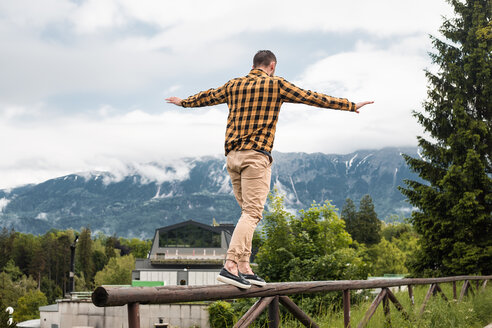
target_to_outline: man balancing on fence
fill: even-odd
[[[235,196],[242,212],[231,239],[224,266],[217,278],[218,281],[246,289],[254,285],[263,286],[267,283],[253,272],[249,263],[251,253],[253,232],[260,221],[270,187],[272,158],[271,154],[280,107],[284,102],[299,103],[325,108],[344,110],[359,113],[359,109],[373,101],[360,102],[356,104],[342,98],[336,98],[323,94],[301,89],[282,78],[274,76],[277,60],[272,51],[262,50],[256,53],[253,60],[253,68],[247,76],[233,79],[217,89],[210,89],[184,99],[173,97],[167,98],[166,102],[185,107],[200,107],[227,103],[229,108],[225,138],[225,153],[227,157],[227,167],[231,180]]]

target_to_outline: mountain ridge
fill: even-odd
[[[169,163],[156,162],[130,165],[110,172],[93,171],[76,173],[51,179],[38,184],[32,184],[0,191],[0,226],[14,229],[18,231],[39,234],[51,229],[79,229],[85,225],[96,231],[128,237],[150,238],[156,228],[190,219],[211,225],[213,217],[218,221],[235,223],[241,212],[234,198],[225,164],[225,157],[205,156],[198,158],[185,158]],[[286,207],[293,211],[308,208],[314,201],[319,203],[329,200],[338,208],[342,208],[346,198],[350,196],[357,204],[364,194],[371,194],[378,215],[382,219],[392,214],[408,215],[411,209],[397,188],[404,179],[418,180],[405,163],[401,154],[406,153],[413,157],[418,156],[417,147],[400,147],[375,150],[361,150],[347,154],[299,153],[273,153],[274,163],[272,170],[272,187],[284,194]]]

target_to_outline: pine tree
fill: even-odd
[[[354,203],[350,198],[346,198],[346,202],[342,210],[341,215],[342,219],[345,220],[346,226],[346,231],[351,235],[353,239],[360,243],[368,245],[378,244],[381,239],[380,233],[381,229],[381,221],[378,219],[370,195],[365,195],[361,200],[359,206],[359,211],[357,211]]]
[[[399,189],[418,210],[412,213],[412,222],[420,236],[420,248],[412,261],[413,274],[424,275],[478,274],[492,274],[492,190],[492,137],[491,133],[492,67],[491,57],[492,43],[491,0],[449,0],[457,17],[445,19],[440,31],[445,39],[431,37],[436,52],[429,55],[440,70],[436,73],[426,71],[428,82],[428,97],[424,104],[424,112],[413,113],[431,138],[418,137],[422,158],[414,158],[404,155],[406,162],[426,183],[406,181],[407,187]]]
[[[85,277],[87,286],[91,286],[91,282],[94,274],[93,251],[93,242],[91,238],[91,231],[89,228],[85,228],[81,231],[77,245],[76,252],[76,268],[78,272],[83,272]]]
[[[378,219],[371,196],[366,193],[361,200],[359,206],[359,210],[357,213],[357,219],[356,223],[358,226],[359,235],[353,238],[356,240],[367,245],[373,245],[379,243],[381,239],[381,221]]]
[[[357,219],[357,210],[355,205],[351,198],[347,198],[341,212],[341,217],[345,222],[346,226],[346,230],[352,237],[357,234],[357,227],[356,223]]]

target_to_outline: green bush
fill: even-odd
[[[224,328],[233,327],[235,319],[234,313],[230,303],[223,301],[217,301],[212,303],[208,307],[209,317],[209,321],[212,328]]]

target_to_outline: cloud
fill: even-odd
[[[426,53],[430,48],[426,33],[436,33],[442,16],[451,13],[449,4],[439,0],[396,1],[392,0],[305,1],[301,7],[294,1],[268,1],[232,2],[221,1],[99,0],[74,1],[66,0],[17,0],[0,2],[0,41],[5,45],[0,53],[0,188],[31,182],[39,182],[52,177],[83,171],[110,170],[123,174],[131,163],[163,162],[185,156],[198,156],[224,153],[222,148],[227,111],[225,106],[207,109],[179,110],[163,103],[162,96],[181,96],[219,85],[234,76],[248,72],[252,52],[263,46],[281,49],[285,58],[278,72],[302,87],[356,100],[373,99],[377,102],[358,115],[303,107],[298,105],[285,105],[279,122],[275,148],[280,151],[300,151],[347,152],[362,148],[413,144],[420,129],[411,115],[411,110],[418,109],[425,95],[425,81],[422,69],[428,62]],[[152,167],[141,167],[151,178],[160,176]]]
[[[10,201],[9,199],[5,198],[1,198],[0,201],[0,213],[2,212],[5,207],[6,209],[6,207]]]
[[[173,171],[160,171],[154,166],[149,166],[140,163],[157,162],[163,165],[184,156],[200,156],[223,153],[223,139],[227,114],[227,109],[223,106],[211,109],[173,110],[154,115],[137,110],[125,114],[100,117],[80,115],[73,117],[50,119],[40,124],[11,121],[0,121],[0,142],[3,153],[9,155],[0,157],[0,188],[32,182],[40,182],[51,177],[84,171],[110,171],[120,178],[129,172],[128,164],[133,163],[133,169],[149,179],[161,182],[173,177],[182,179],[187,173],[187,166],[183,163]]]
[[[334,152],[348,152],[360,149],[367,149],[390,146],[416,145],[416,135],[422,134],[422,130],[411,114],[413,110],[419,110],[425,97],[426,81],[423,70],[430,63],[424,52],[411,48],[416,39],[410,37],[385,49],[369,44],[359,44],[354,51],[329,56],[311,65],[296,84],[335,96],[348,98],[355,102],[366,100],[375,100],[375,104],[364,107],[359,114],[337,111],[329,111],[294,105],[285,105],[279,121],[277,136],[277,151]],[[425,44],[425,40],[419,40],[418,44]]]

